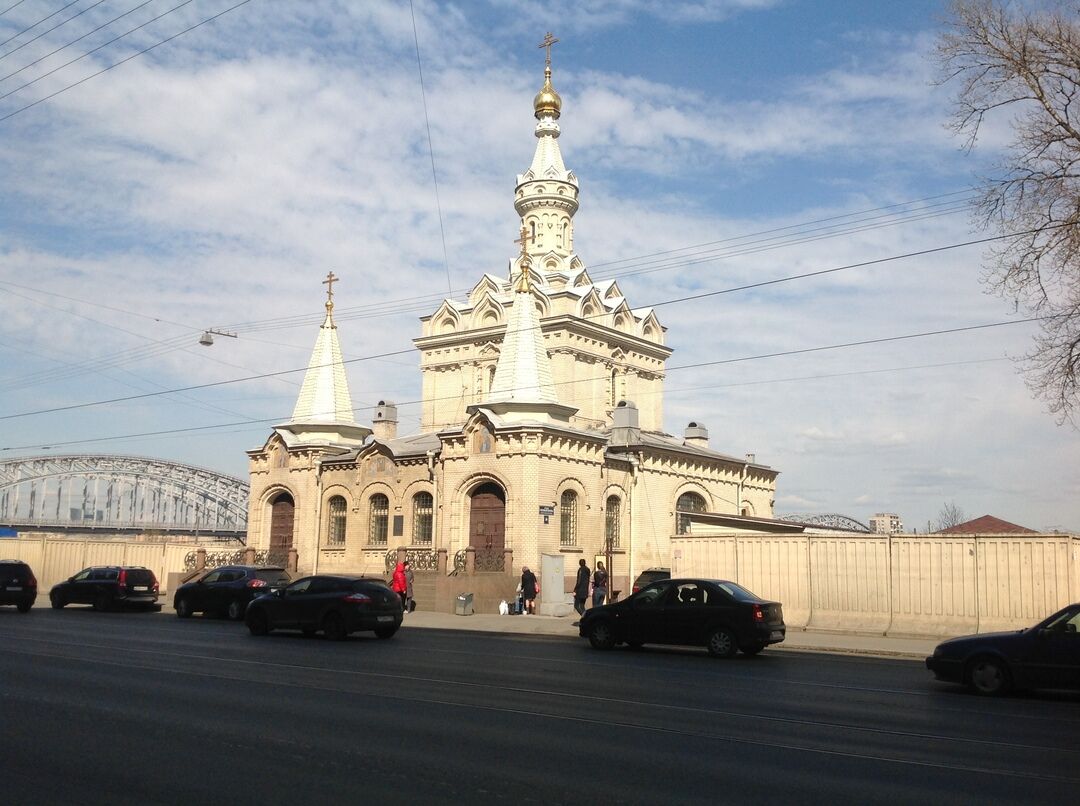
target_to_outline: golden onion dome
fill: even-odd
[[[560,115],[562,100],[551,84],[551,71],[548,67],[545,71],[545,81],[544,85],[534,99],[534,113],[537,120],[547,116],[557,119]]]

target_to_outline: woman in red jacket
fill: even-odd
[[[391,586],[392,590],[398,594],[401,600],[403,609],[404,609],[406,602],[408,585],[403,562],[398,562],[393,573]]]

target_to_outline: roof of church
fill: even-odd
[[[687,443],[677,437],[664,433],[644,430],[640,432],[642,446],[657,448],[696,455],[703,457],[742,464],[748,464],[761,468],[770,469],[769,466],[756,462],[749,462],[745,459],[715,451],[709,448]]]
[[[985,515],[938,531],[934,534],[1007,534],[1020,533],[1027,534],[1038,532],[1032,529],[1008,522],[990,515]]]
[[[336,328],[332,318],[333,303],[329,299],[326,304],[326,316],[318,335],[292,417],[290,422],[356,424]]]

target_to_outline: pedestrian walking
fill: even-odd
[[[593,607],[597,607],[603,604],[607,595],[608,585],[608,573],[602,561],[597,561],[596,569],[593,575]]]
[[[523,566],[521,578],[521,583],[522,595],[525,607],[525,614],[535,614],[535,600],[540,587],[537,579],[535,575],[527,566]]]
[[[589,593],[590,581],[590,570],[587,565],[585,559],[580,558],[574,590],[574,609],[580,617],[584,614]]]
[[[406,583],[406,595],[404,612],[409,613],[415,609],[415,604],[413,591],[414,581],[414,573],[412,569],[410,561],[405,560],[403,564]]]
[[[392,575],[391,588],[400,598],[403,610],[405,609],[406,599],[408,588],[404,562],[398,562]]]

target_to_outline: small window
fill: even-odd
[[[426,492],[419,492],[413,498],[413,530],[412,541],[414,545],[431,545],[432,541],[433,511],[433,496]]]
[[[327,545],[332,546],[343,546],[345,541],[347,514],[347,503],[343,496],[334,496],[328,501]]]
[[[562,493],[560,501],[560,545],[566,547],[576,546],[576,525],[578,497],[573,490],[567,490]]]
[[[215,570],[205,576],[202,580],[203,583],[213,583],[221,581],[222,572]]]
[[[386,495],[376,494],[370,497],[369,534],[369,545],[386,545],[388,532],[389,501]]]

